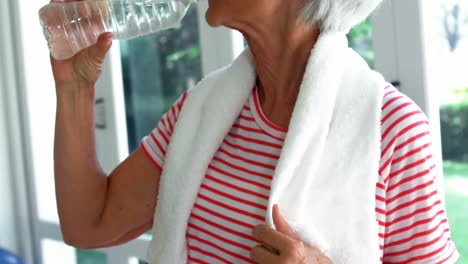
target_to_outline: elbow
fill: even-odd
[[[75,229],[61,227],[62,231],[63,242],[66,244],[75,248],[86,250],[99,248],[99,241],[97,241],[95,235],[94,236],[92,232],[81,230],[83,229]]]
[[[86,250],[98,249],[98,247],[88,243],[84,243],[79,241],[73,240],[65,240],[64,238],[64,243],[67,245],[77,249]]]
[[[91,249],[95,249],[96,247],[91,241],[83,239],[83,237],[82,237],[68,233],[63,232],[63,242],[68,245],[75,248],[86,250]]]
[[[109,232],[109,229],[104,228],[97,226],[87,227],[65,226],[61,226],[62,234],[64,243],[70,246],[80,249],[86,250],[103,248],[112,246],[117,245],[118,237],[115,232]]]

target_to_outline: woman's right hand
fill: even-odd
[[[105,56],[111,47],[112,43],[112,33],[108,32],[100,35],[95,44],[81,51],[69,59],[63,60],[56,60],[51,55],[51,61],[53,73],[57,89],[58,88],[64,86],[68,87],[71,86],[81,86],[85,85],[94,87],[95,82],[97,81],[101,74]],[[65,3],[82,1],[84,0],[51,0],[51,3]]]
[[[103,34],[98,38],[97,43],[81,51],[69,59],[63,60],[55,60],[52,56],[51,59],[52,68],[56,86],[57,88],[74,86],[75,87],[84,85],[87,86],[94,86],[101,74],[105,57],[112,45],[112,33],[108,32]]]

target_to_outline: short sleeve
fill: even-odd
[[[163,166],[166,154],[176,122],[188,95],[188,90],[182,94],[182,95],[161,118],[156,127],[151,133],[142,140],[141,145],[142,149],[153,164],[161,171],[162,171]]]
[[[428,119],[417,105],[406,96],[400,93],[394,87],[386,90],[384,101],[382,119],[382,158],[380,170],[381,181],[380,186],[385,189],[381,199],[384,208],[380,212],[383,223],[383,263],[454,263],[458,257],[458,253],[450,237],[450,230],[444,205],[436,183],[437,171]]]

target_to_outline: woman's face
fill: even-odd
[[[207,23],[213,26],[220,26],[222,25],[230,27],[235,27],[240,24],[258,21],[263,21],[273,17],[283,7],[281,6],[292,0],[208,0],[209,4],[209,8],[206,14]]]

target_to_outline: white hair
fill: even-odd
[[[377,7],[383,0],[304,0],[305,6],[300,17],[313,25],[318,24],[320,27],[322,32],[338,31],[343,32],[348,32],[353,27],[365,20]]]

